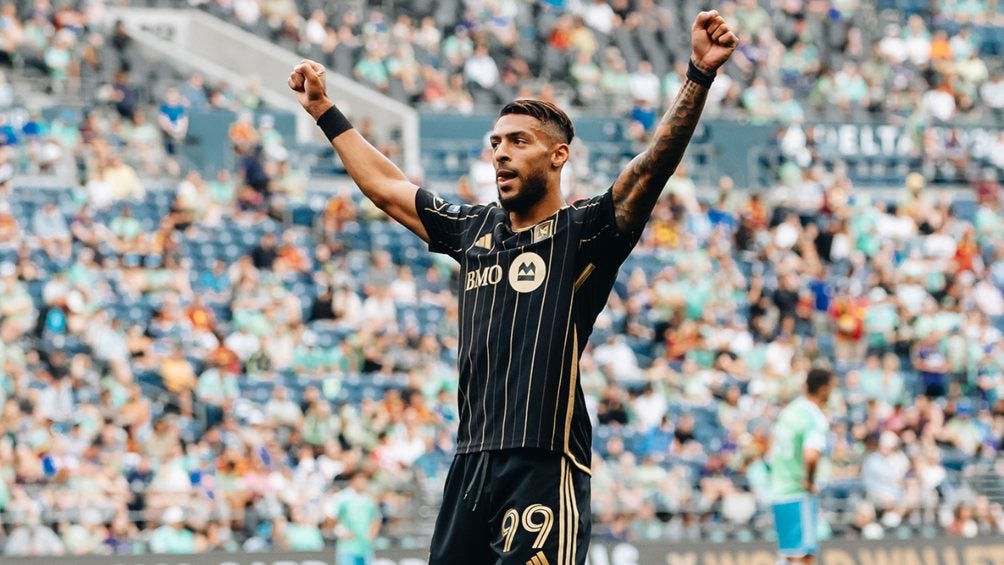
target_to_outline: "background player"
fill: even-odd
[[[336,547],[337,565],[368,565],[374,561],[374,541],[380,529],[382,517],[378,504],[367,491],[367,487],[369,478],[365,472],[359,471],[351,476],[348,486],[336,498],[327,512],[328,517],[336,524],[335,530],[339,540]]]
[[[560,176],[575,131],[565,112],[543,101],[516,101],[503,108],[490,136],[500,205],[480,206],[451,205],[416,186],[390,161],[365,141],[327,97],[321,65],[308,60],[297,65],[288,81],[303,107],[315,118],[362,192],[384,211],[429,243],[431,250],[452,255],[461,265],[460,421],[457,454],[447,479],[443,504],[432,541],[430,563],[530,563],[534,565],[585,563],[590,528],[588,467],[591,429],[577,375],[580,354],[612,287],[618,268],[638,240],[661,191],[681,160],[698,121],[714,74],[736,48],[737,38],[717,11],[699,13],[692,27],[692,56],[686,80],[672,108],[662,119],[647,150],[634,159],[605,194],[569,207],[561,199]]]
[[[769,460],[773,502],[773,509],[779,552],[789,563],[813,563],[818,549],[818,506],[816,476],[819,459],[827,450],[829,423],[823,411],[835,384],[834,374],[827,368],[813,368],[806,378],[805,395],[794,400],[781,411],[775,425]]]

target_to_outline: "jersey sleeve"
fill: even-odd
[[[825,424],[825,420],[821,422],[811,414],[809,416],[811,424],[804,432],[803,443],[803,449],[810,449],[822,453],[826,452],[828,430]]]
[[[825,451],[826,443],[825,433],[820,430],[816,430],[815,429],[807,432],[804,438],[803,449],[810,449],[822,453]]]
[[[429,237],[429,247],[430,251],[449,255],[458,260],[463,251],[465,238],[472,222],[484,212],[484,206],[463,205],[450,203],[424,189],[418,189],[416,196],[416,208],[420,219]]]
[[[640,239],[643,228],[631,233],[624,233],[617,227],[611,186],[604,194],[577,203],[572,206],[581,213],[581,219],[583,226],[580,243],[582,252],[591,259],[602,259],[619,265],[628,255]]]

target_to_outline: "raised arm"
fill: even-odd
[[[647,221],[663,188],[681,160],[701,115],[710,85],[719,67],[727,61],[738,44],[738,39],[716,10],[698,14],[692,29],[692,56],[686,79],[673,105],[662,118],[647,149],[634,158],[614,183],[612,190],[618,228],[623,232],[631,232],[641,229]]]
[[[419,217],[415,204],[417,188],[394,163],[374,147],[338,113],[339,122],[335,120],[329,110],[338,111],[334,104],[327,96],[323,66],[313,61],[305,60],[294,67],[287,84],[297,95],[298,100],[306,111],[316,120],[324,118],[320,124],[327,134],[336,133],[330,141],[344,164],[347,171],[366,197],[387,214],[428,242],[429,237]]]

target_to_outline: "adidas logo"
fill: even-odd
[[[529,560],[526,563],[526,565],[551,565],[547,559],[543,551],[540,551]]]
[[[487,233],[475,241],[475,247],[484,248],[482,249],[490,250],[492,247],[492,233]]]

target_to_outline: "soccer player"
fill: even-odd
[[[827,368],[813,368],[807,376],[804,395],[794,400],[783,409],[777,418],[768,460],[773,498],[773,512],[780,555],[791,563],[813,564],[818,549],[817,536],[818,508],[816,474],[819,458],[827,452],[829,424],[823,411],[835,384],[834,374]]]
[[[700,12],[691,28],[692,54],[686,80],[675,102],[658,125],[648,148],[634,159],[604,194],[569,206],[562,201],[559,175],[568,158],[574,128],[567,115],[551,103],[518,99],[502,108],[490,136],[499,202],[488,205],[453,205],[418,187],[362,137],[327,97],[321,64],[306,60],[296,66],[287,81],[305,110],[314,117],[365,196],[428,243],[431,251],[448,254],[460,263],[459,438],[431,545],[430,564],[499,564],[560,565],[585,563],[590,531],[589,471],[591,428],[578,375],[578,362],[595,320],[605,304],[619,268],[639,238],[661,191],[681,160],[701,114],[709,88],[719,67],[728,60],[739,40],[717,11]]]
[[[338,493],[327,512],[329,518],[335,522],[339,540],[336,546],[337,565],[370,565],[374,558],[374,541],[380,529],[382,518],[378,504],[367,491],[369,478],[367,473],[358,470],[351,478],[347,488]]]

